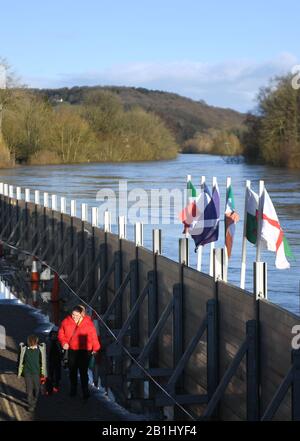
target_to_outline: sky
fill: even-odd
[[[6,58],[23,83],[31,87],[70,87],[78,85],[112,85],[142,87],[173,92],[198,100],[205,100],[208,104],[244,111],[254,108],[256,96],[260,87],[267,85],[270,78],[288,72],[300,63],[300,0],[254,0],[250,2],[213,0],[86,0],[82,1],[58,0],[45,1],[37,0],[0,0],[0,57]]]

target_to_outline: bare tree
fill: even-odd
[[[3,115],[7,107],[10,103],[13,98],[16,86],[18,88],[19,81],[15,73],[5,58],[0,57],[0,140],[2,140],[2,127]]]

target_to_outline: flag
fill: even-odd
[[[193,185],[191,181],[187,181],[187,185],[188,199],[190,203],[192,198],[193,199],[196,198],[197,194],[196,188]]]
[[[188,230],[195,242],[196,248],[200,245],[204,245],[218,240],[220,213],[220,198],[218,186],[214,186],[212,196],[205,182],[199,196],[196,200],[196,215]]]
[[[187,196],[188,202],[187,206],[183,209],[179,215],[179,219],[181,220],[184,225],[183,235],[188,233],[188,229],[193,220],[196,215],[196,202],[197,192],[191,181],[187,181]]]
[[[197,209],[196,202],[194,201],[189,203],[188,203],[186,207],[179,213],[179,218],[183,224],[184,226],[183,234],[188,234],[189,227],[190,227],[196,217]]]
[[[247,240],[254,244],[256,244],[257,236],[257,222],[258,210],[259,196],[254,191],[247,187],[246,196],[246,236]]]
[[[233,192],[231,184],[227,191],[227,198],[225,210],[225,244],[227,251],[228,258],[230,258],[232,250],[233,240],[235,232],[235,225],[240,219],[239,215],[235,210],[235,206]]]
[[[261,238],[262,243],[267,249],[276,253],[275,266],[279,269],[287,269],[291,267],[286,257],[293,257],[287,241],[284,237],[284,234],[279,222],[275,209],[269,195],[264,188],[263,196],[263,200]]]

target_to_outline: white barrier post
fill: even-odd
[[[84,221],[88,221],[88,204],[84,203],[82,203],[81,208],[81,220]]]
[[[162,230],[160,229],[155,229],[154,228],[152,237],[153,241],[153,253],[161,255],[162,253]]]
[[[25,189],[25,202],[28,202],[29,204],[30,200],[30,189],[26,188],[28,189]]]
[[[22,191],[21,187],[17,187],[16,190],[16,198],[17,200],[21,200],[22,198]]]
[[[226,266],[226,251],[222,248],[215,248],[213,251],[213,277],[215,281],[220,280],[227,282]]]
[[[38,205],[40,204],[40,192],[39,190],[35,190],[34,195],[35,204]]]
[[[254,281],[253,279],[254,291],[255,298],[256,300],[263,299],[267,299],[267,263],[263,262],[253,262],[253,273]]]
[[[61,197],[60,200],[60,204],[61,212],[62,214],[66,214],[67,210],[66,203],[66,199],[65,197]]]
[[[92,226],[94,227],[98,227],[98,208],[96,207],[92,207]]]
[[[44,207],[47,208],[49,207],[49,196],[47,192],[44,192],[43,199],[44,199],[43,201],[44,203]]]
[[[179,241],[179,263],[184,265],[189,266],[189,243],[188,238],[180,238]]]
[[[109,232],[110,234],[111,230],[111,211],[110,213],[107,209],[104,213],[104,232]]]
[[[119,216],[118,221],[118,231],[119,239],[125,239],[126,237],[126,220],[125,216]]]
[[[77,209],[76,204],[77,206],[76,200],[71,200],[71,217],[76,217],[77,211]]]
[[[9,196],[10,198],[14,198],[14,186],[10,185],[9,186]]]
[[[135,225],[135,242],[136,246],[143,246],[143,223],[139,222],[138,221]]]
[[[52,195],[51,198],[51,206],[52,210],[57,211],[57,195]]]

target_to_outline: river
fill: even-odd
[[[163,188],[171,190],[176,188],[184,190],[186,186],[186,175],[191,173],[193,183],[198,184],[202,175],[206,176],[207,183],[211,186],[213,176],[217,176],[221,199],[221,210],[225,203],[226,177],[231,175],[236,208],[242,219],[237,225],[232,257],[229,264],[228,281],[239,286],[242,241],[245,183],[247,179],[251,180],[252,188],[258,192],[258,180],[263,179],[275,207],[282,227],[292,249],[295,259],[290,261],[292,267],[288,270],[279,270],[275,268],[275,254],[267,251],[262,252],[262,259],[268,263],[268,300],[299,315],[300,313],[300,172],[267,166],[250,165],[243,163],[226,163],[221,157],[208,155],[186,154],[169,161],[133,163],[118,163],[42,166],[29,166],[0,170],[0,181],[13,185],[67,197],[69,206],[71,199],[76,199],[78,211],[82,202],[86,202],[90,207],[100,205],[96,200],[96,193],[103,188],[108,188],[118,192],[119,180],[127,180],[129,191],[135,188],[142,188],[150,194],[150,190]],[[144,225],[144,246],[151,248],[152,239],[151,228],[161,228],[163,254],[175,260],[178,260],[178,238],[182,236],[182,226],[173,222],[178,214],[173,212],[171,216],[171,224],[164,224],[164,218],[160,215],[153,224]],[[252,292],[252,263],[255,259],[255,248],[248,242],[247,255],[246,288]],[[209,257],[210,245],[204,248],[202,270],[207,273],[209,269]],[[221,221],[219,239],[215,247],[221,247],[224,243],[224,223]],[[197,266],[192,239],[190,245],[190,266]],[[127,235],[128,239],[133,239],[133,228],[128,224]],[[117,232],[117,226],[113,225],[113,232]]]

